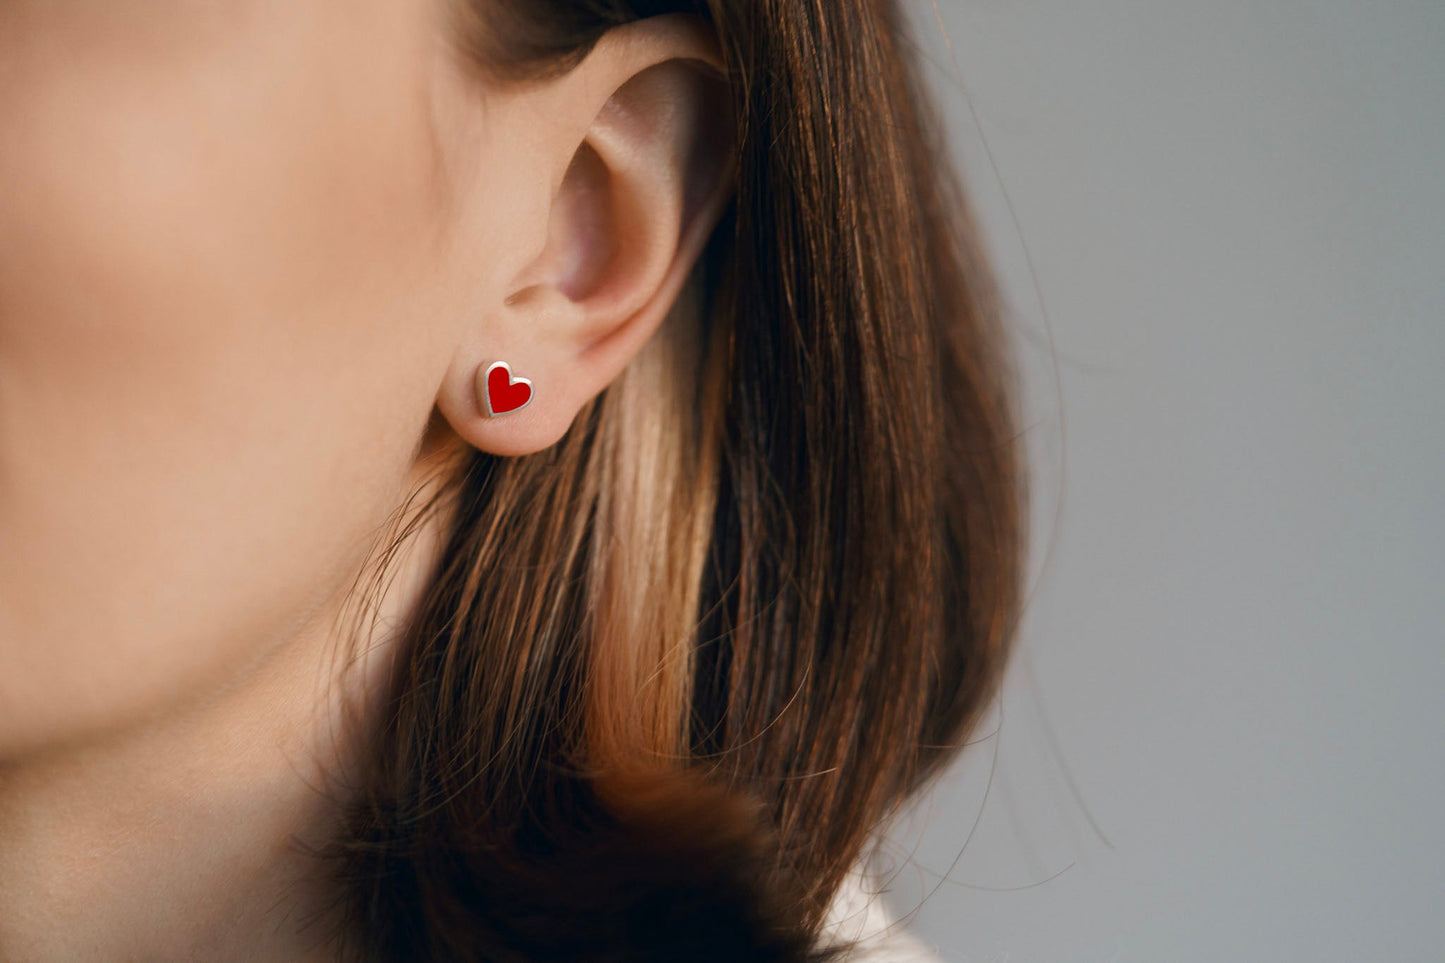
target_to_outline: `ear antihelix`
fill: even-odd
[[[534,395],[533,384],[529,378],[513,376],[509,362],[496,361],[479,370],[477,388],[481,408],[490,419],[520,411],[531,403]]]

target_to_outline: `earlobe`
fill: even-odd
[[[534,453],[555,444],[565,433],[580,406],[578,398],[562,379],[546,371],[539,360],[514,363],[504,359],[482,361],[472,366],[464,381],[465,389],[459,398],[444,387],[438,398],[437,407],[458,435],[473,447],[493,454],[512,457]],[[528,358],[541,358],[541,352],[529,351]]]

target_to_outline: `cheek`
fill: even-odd
[[[44,33],[0,42],[0,491],[0,748],[116,721],[223,679],[341,585],[364,538],[394,502],[445,362],[444,299],[432,255],[442,231],[419,59],[401,26],[353,16],[338,24],[299,20],[261,40],[237,35],[210,49],[148,37],[150,45]]]

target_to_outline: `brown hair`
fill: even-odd
[[[449,477],[455,511],[441,563],[399,641],[394,687],[343,835],[328,849],[344,892],[339,936],[346,957],[362,960],[805,960],[830,956],[817,938],[830,899],[882,820],[952,757],[997,689],[1020,605],[1023,491],[999,298],[978,236],[907,51],[893,0],[457,0],[460,48],[491,76],[512,80],[569,69],[609,27],[648,15],[683,11],[708,19],[721,42],[736,134],[736,192],[663,329],[616,383],[584,410],[559,445],[527,458],[500,458],[468,449]]]

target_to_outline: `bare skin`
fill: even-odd
[[[554,444],[582,406],[621,372],[666,315],[731,187],[701,131],[717,118],[707,70],[718,58],[706,33],[690,19],[659,17],[614,30],[568,75],[529,86],[496,86],[461,68],[442,0],[227,0],[0,0],[0,959],[318,960],[326,952],[300,924],[331,897],[293,841],[319,842],[335,828],[336,798],[322,790],[350,765],[358,732],[337,707],[345,699],[365,709],[383,685],[394,625],[408,613],[436,552],[445,511],[407,547],[359,671],[342,674],[346,594],[391,519],[439,455],[465,445],[516,456]],[[479,410],[475,374],[498,359],[536,383],[536,399],[522,412],[490,420]]]

